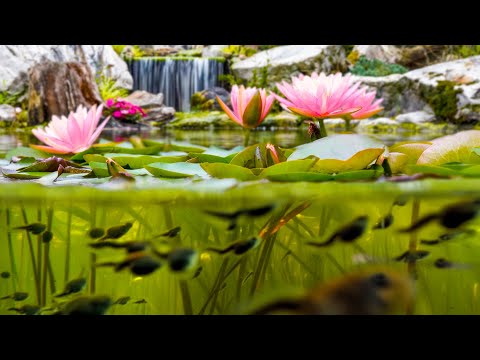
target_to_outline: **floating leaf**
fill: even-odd
[[[475,165],[471,164],[466,164],[457,162],[453,162],[451,163],[447,163],[441,166],[443,167],[451,169],[457,171],[463,171]]]
[[[298,182],[302,181],[309,182],[319,182],[333,180],[334,176],[329,174],[310,172],[294,172],[290,173],[276,174],[268,175],[266,178],[271,181],[280,182]]]
[[[138,169],[142,168],[146,165],[159,162],[170,163],[183,162],[188,160],[188,156],[160,156],[144,155],[124,154],[120,155],[111,153],[113,154],[105,154],[105,156],[111,158],[116,162],[123,167],[127,167],[131,169]]]
[[[39,179],[44,176],[45,176],[51,173],[43,172],[25,172],[19,173],[14,170],[2,168],[2,172],[4,176],[9,178],[16,179],[28,180]]]
[[[216,147],[212,147],[208,148],[205,152],[201,153],[197,153],[193,152],[188,155],[192,158],[198,158],[199,162],[203,162],[216,163],[216,162],[229,163],[235,156],[239,152],[245,148],[241,146],[238,146],[230,150],[226,150]]]
[[[480,164],[480,157],[471,149],[480,146],[480,130],[468,130],[436,139],[432,141],[432,146],[425,150],[420,157],[417,162],[418,165],[440,165],[451,162],[472,163]]]
[[[411,143],[401,142],[403,143],[396,144],[389,149],[390,152],[402,153],[408,156],[407,164],[416,164],[418,160],[424,151],[433,144],[430,142],[419,142]]]
[[[384,172],[379,169],[376,169],[372,170],[364,170],[350,171],[337,174],[334,177],[335,180],[339,181],[364,180],[376,178],[382,175],[383,173]],[[383,168],[379,167],[380,168],[383,170]]]
[[[256,144],[248,147],[243,150],[236,155],[230,162],[230,164],[239,166],[251,169],[258,167],[265,167],[263,166],[259,166],[263,159],[267,159],[267,155],[266,144]],[[257,153],[257,148],[259,149]]]
[[[143,141],[144,145],[149,146],[160,146],[162,150],[160,151],[172,151],[170,150],[179,151],[183,151],[188,153],[190,152],[199,153],[204,152],[208,148],[198,145],[194,145],[187,142],[173,141],[169,143],[152,140],[145,139]]]
[[[286,162],[279,163],[264,169],[260,175],[261,178],[268,177],[274,175],[289,173],[301,173],[308,172],[312,167],[317,160],[318,159],[306,159],[304,160],[298,160]]]
[[[107,164],[106,162],[90,162],[89,165],[94,173],[98,178],[108,177],[110,176]]]
[[[463,176],[470,177],[480,177],[480,165],[475,165],[462,170],[461,173]]]
[[[18,171],[25,172],[51,172],[56,171],[61,164],[63,167],[72,167],[79,168],[81,167],[77,164],[56,156],[53,156],[46,159],[38,161],[28,166],[18,169]]]
[[[445,167],[430,165],[407,165],[405,169],[406,174],[410,175],[419,173],[423,174],[427,174],[440,176],[444,177],[459,176],[459,172]]]
[[[44,159],[49,157],[50,155],[43,151],[35,149],[28,147],[17,147],[15,148],[10,150],[6,153],[5,158],[6,160],[11,161],[13,156],[14,157],[32,157],[36,159]]]
[[[397,152],[390,152],[388,159],[388,163],[393,174],[397,174],[402,172],[404,168],[408,163],[409,160],[409,156],[403,153]]]
[[[145,166],[145,169],[149,171],[153,175],[157,177],[179,178],[195,176],[207,177],[208,175],[202,167],[198,164],[188,163],[181,163],[155,163]]]
[[[350,158],[346,160],[326,159],[322,159],[317,161],[313,168],[313,171],[323,172],[330,173],[336,173],[354,170],[359,170],[364,169],[384,152],[384,149],[367,149],[358,152]]]
[[[162,146],[151,146],[143,148],[131,148],[115,146],[112,146],[108,144],[103,145],[97,144],[86,150],[71,157],[70,159],[74,161],[83,161],[84,155],[91,154],[102,154],[111,153],[128,154],[151,155],[155,155],[159,153],[163,148]]]
[[[230,164],[218,163],[203,163],[201,165],[204,170],[213,177],[221,179],[230,178],[246,181],[256,180],[256,176],[249,169],[239,166]]]

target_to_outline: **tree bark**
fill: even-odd
[[[61,116],[62,115],[68,116],[71,111],[75,111],[80,104],[88,108],[96,104],[103,103],[96,83],[88,66],[79,62],[64,62],[66,63],[47,61],[33,66],[29,71],[29,107],[28,111],[29,119],[29,125],[35,125],[50,121],[53,115]]]

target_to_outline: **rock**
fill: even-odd
[[[383,118],[368,119],[360,120],[356,128],[360,132],[380,131],[385,132],[393,132],[399,126],[398,122],[389,118],[381,117]]]
[[[213,110],[222,110],[216,99],[217,95],[227,106],[231,107],[230,98],[230,93],[223,88],[219,87],[214,87],[193,94],[191,98],[191,106],[192,110],[204,111]]]
[[[294,129],[298,128],[301,124],[301,117],[291,113],[284,111],[279,113],[270,113],[265,119],[259,127],[267,128],[272,130],[274,128],[290,129]]]
[[[80,62],[59,62],[45,61],[31,67],[29,71],[28,110],[28,115],[29,125],[36,125],[41,123],[50,121],[53,115],[62,116],[67,116],[71,111],[75,111],[80,105],[90,108],[103,102],[100,96],[99,91],[89,67],[85,64]]]
[[[397,74],[381,77],[356,77],[369,86],[376,88],[378,96],[385,98],[382,104],[385,108],[382,115],[390,117],[394,117],[400,114],[419,111],[424,111],[435,114],[436,120],[445,120],[455,123],[472,123],[480,121],[480,55],[454,61],[440,63],[411,71],[401,75]]]
[[[332,118],[328,119],[325,119],[324,122],[325,127],[329,130],[344,130],[345,128],[345,120],[344,120],[340,118]],[[355,128],[358,124],[361,121],[357,120],[351,120],[350,122],[351,128]]]
[[[143,108],[148,115],[142,120],[145,122],[153,122],[161,124],[165,123],[174,118],[175,113],[175,109],[171,107],[166,107],[163,105],[164,97],[163,93],[156,94],[152,94],[146,91],[137,90],[124,99],[125,100]]]
[[[94,75],[101,72],[107,76],[117,80],[116,85],[130,90],[133,85],[133,80],[128,70],[126,63],[116,54],[111,45],[0,45],[0,59],[2,59],[0,65],[0,91],[7,90],[11,92],[17,92],[26,90],[28,82],[28,70],[35,64],[48,60],[59,62],[86,61],[90,67]]]
[[[449,45],[416,45],[414,46],[405,46],[401,48],[399,58],[395,61],[399,64],[411,69],[415,69],[426,66],[441,59],[445,51],[448,50]]]
[[[0,107],[0,123],[7,123],[12,122],[16,120],[16,113],[15,108],[9,105],[5,104],[1,104]]]
[[[310,74],[314,71],[320,72],[323,71],[327,72],[346,71],[348,65],[346,59],[344,47],[339,45],[289,45],[287,46],[280,46],[264,51],[262,51],[242,61],[236,62],[232,67],[234,74],[244,80],[250,80],[253,76],[254,70],[259,71],[264,67],[268,66],[269,81],[279,81],[283,79],[289,79],[293,76],[302,73]]]
[[[202,51],[202,57],[225,57],[225,52],[224,54],[223,49],[227,49],[228,45],[209,45],[205,47],[204,47]]]
[[[209,112],[203,112],[181,113],[176,113],[176,118],[166,126],[177,129],[200,129],[223,128],[235,128],[240,126],[228,118],[228,117],[225,113],[218,111],[213,111]]]
[[[428,122],[431,122],[435,120],[435,115],[431,113],[424,111],[414,111],[416,112],[412,112],[404,114],[398,115],[395,119],[395,121],[401,124],[405,123],[420,124]]]
[[[164,95],[161,93],[157,94],[153,94],[146,91],[141,90],[137,90],[125,98],[125,100],[143,108],[144,109],[159,107],[163,107]]]
[[[357,57],[364,56],[370,60],[376,59],[388,63],[395,63],[401,56],[401,51],[396,46],[390,45],[356,45],[351,52],[356,52]]]

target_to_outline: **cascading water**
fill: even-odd
[[[218,85],[219,82],[218,77],[224,73],[224,63],[216,59],[201,58],[189,59],[176,59],[168,58],[160,60],[156,58],[144,58],[134,60],[129,62],[129,68],[134,80],[133,90],[144,90],[153,93],[163,93],[165,105],[174,107],[178,111],[190,111],[190,100],[192,95],[196,92],[204,90]]]

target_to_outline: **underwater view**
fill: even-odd
[[[480,314],[480,232],[480,45],[40,45],[0,45],[0,315],[457,315]]]

